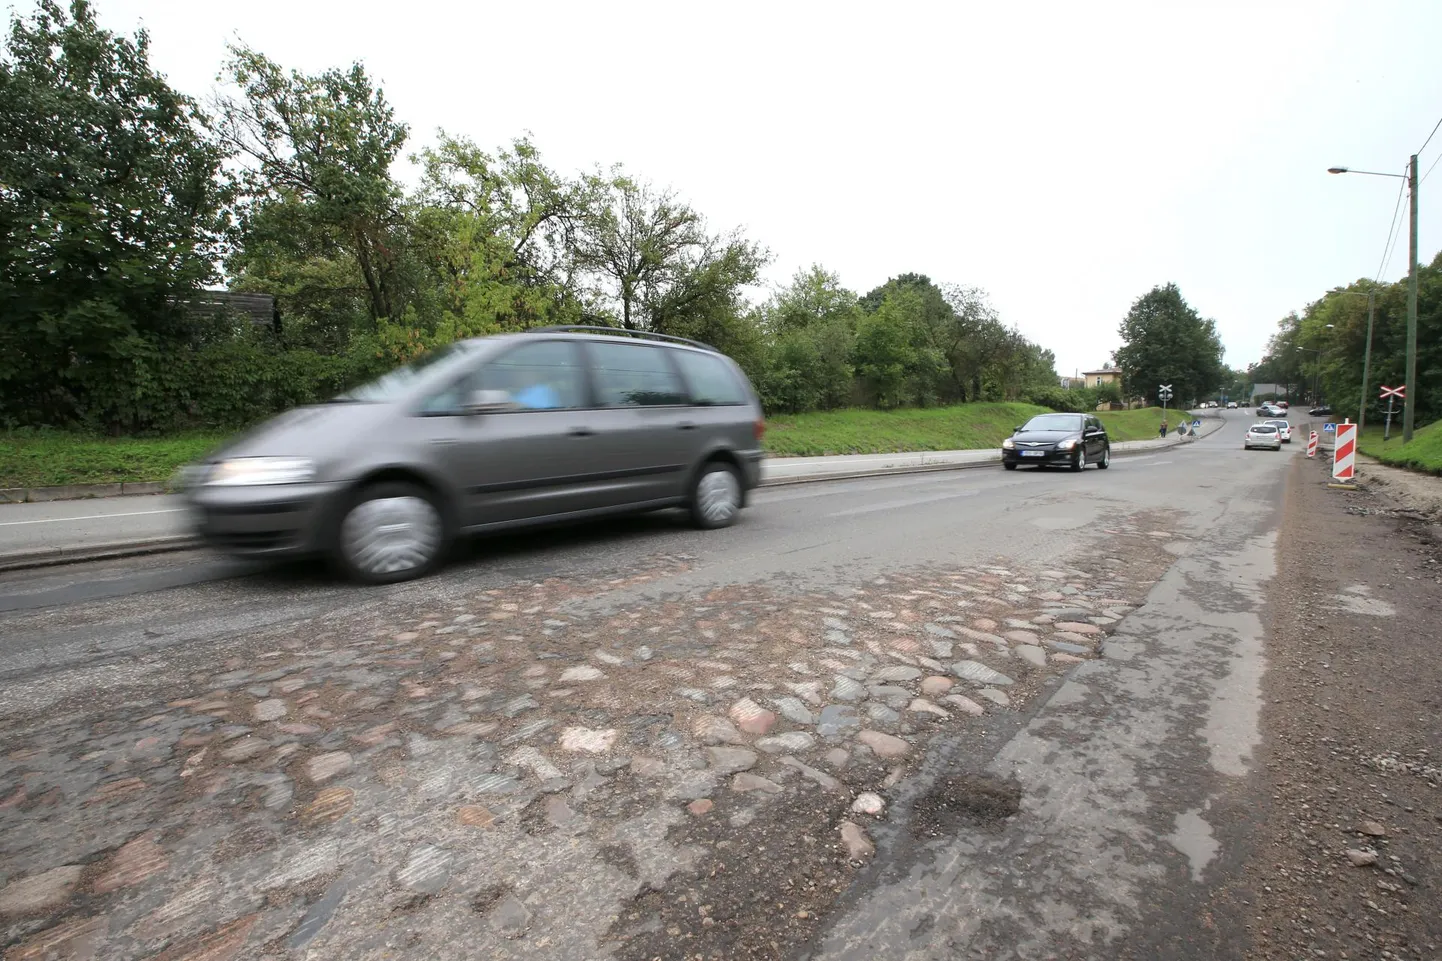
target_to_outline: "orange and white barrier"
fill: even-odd
[[[1351,482],[1355,475],[1356,444],[1357,424],[1341,423],[1336,425],[1336,440],[1333,455],[1332,475],[1334,480]]]
[[[1307,458],[1314,458],[1316,455],[1319,439],[1317,431],[1311,431],[1308,440],[1306,454]]]

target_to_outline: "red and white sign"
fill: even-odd
[[[1307,458],[1315,458],[1318,446],[1318,433],[1312,430],[1309,435],[1306,453]]]
[[[1384,385],[1380,387],[1380,398],[1396,397],[1400,399],[1405,399],[1406,385],[1394,388]]]
[[[1357,424],[1341,423],[1336,425],[1336,437],[1333,460],[1332,473],[1334,480],[1343,481],[1352,481],[1355,474],[1356,444]]]

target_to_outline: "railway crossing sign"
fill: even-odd
[[[1394,388],[1383,385],[1380,388],[1380,398],[1382,399],[1394,397],[1405,400],[1406,384]]]

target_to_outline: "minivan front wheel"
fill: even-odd
[[[690,503],[690,512],[694,524],[703,529],[715,529],[731,525],[736,519],[742,506],[742,489],[740,479],[735,469],[730,464],[714,461],[703,466],[694,483]]]
[[[357,581],[373,584],[394,583],[422,576],[432,570],[440,562],[445,542],[443,517],[433,494],[419,485],[403,482],[384,482],[363,489],[355,496],[340,522],[335,552],[336,560],[347,575]]]

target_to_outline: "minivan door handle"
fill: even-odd
[[[684,430],[692,430],[697,429],[697,424],[690,422],[683,422],[678,425],[679,429]]]
[[[592,429],[585,427],[577,427],[570,430],[569,435],[573,437],[583,438],[593,436],[596,432]]]

